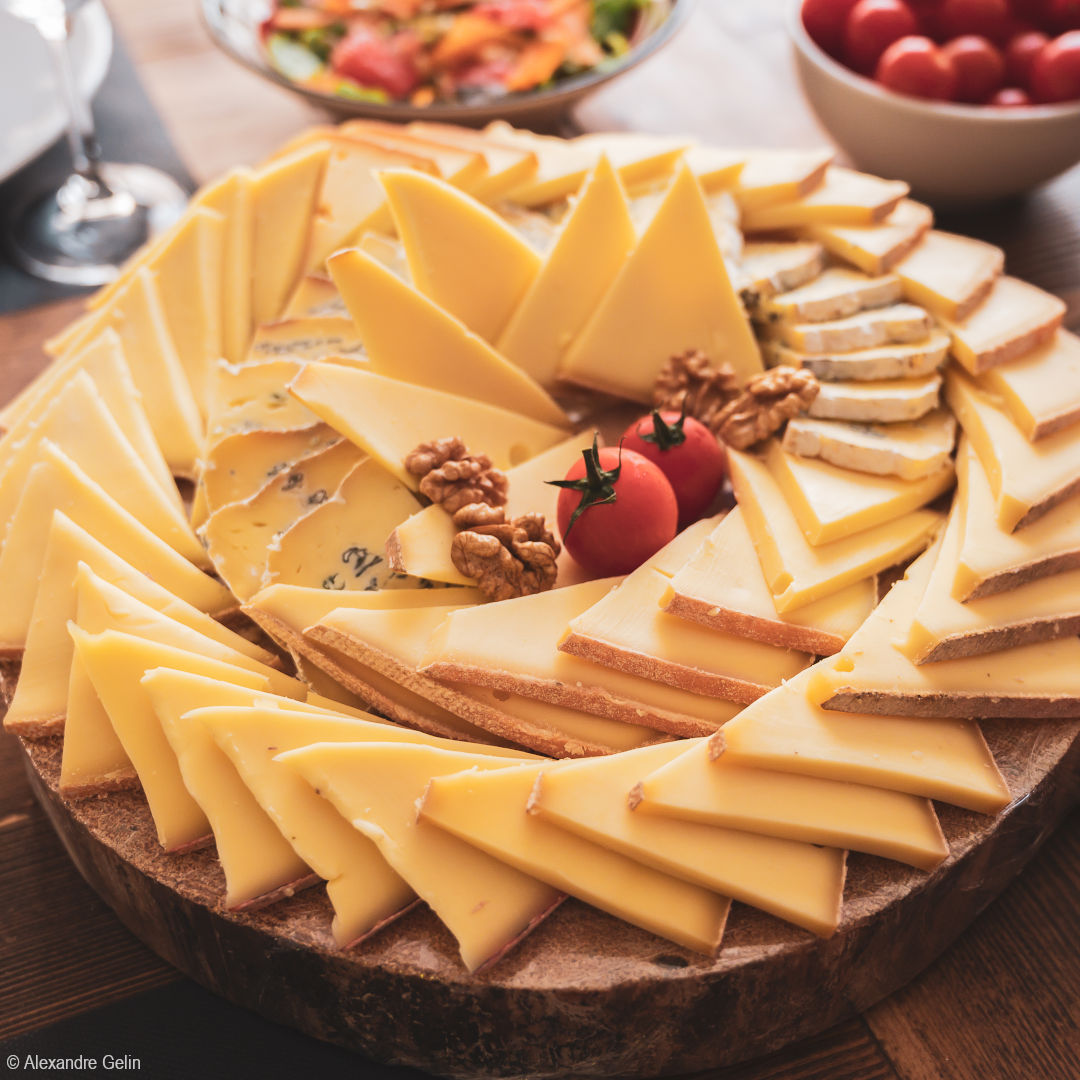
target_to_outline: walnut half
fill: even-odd
[[[463,530],[455,536],[451,549],[451,559],[456,569],[465,576],[476,580],[478,588],[487,600],[502,600],[549,590],[554,586],[557,575],[556,560],[561,550],[560,544],[547,528],[543,514],[530,513],[506,522],[504,511],[480,505],[463,507],[455,516],[455,521]]]
[[[685,405],[687,414],[695,417],[714,431],[713,419],[716,413],[739,394],[738,379],[732,365],[724,363],[714,367],[704,352],[693,349],[672,356],[656,379],[653,391],[653,405],[659,409],[681,411]]]
[[[820,389],[817,379],[809,370],[778,366],[751,378],[739,396],[717,413],[712,429],[726,444],[738,450],[744,450],[776,433],[784,423],[806,409],[815,399]]]
[[[493,506],[506,504],[508,485],[506,474],[494,467],[487,454],[470,454],[462,439],[455,437],[447,437],[419,445],[406,456],[404,464],[410,474],[421,477],[419,486],[421,493],[452,515],[464,506],[477,503]]]

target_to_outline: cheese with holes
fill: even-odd
[[[742,274],[752,289],[760,295],[769,296],[775,293],[797,289],[818,277],[824,268],[824,254],[821,245],[811,241],[764,241],[745,244],[738,262]]]
[[[764,577],[741,510],[736,506],[713,530],[696,554],[675,573],[660,603],[666,612],[732,634],[824,656],[838,650],[871,611],[877,600],[876,577],[868,577],[785,616],[780,614]]]
[[[895,266],[907,299],[924,307],[939,317],[954,320],[965,320],[987,296],[1004,267],[1004,253],[997,247],[968,237],[932,230],[925,235],[917,246]]]
[[[901,517],[924,506],[949,489],[953,482],[954,470],[951,461],[946,461],[939,470],[921,479],[907,480],[894,476],[877,475],[846,469],[817,458],[807,458],[787,453],[775,439],[765,445],[764,460],[772,477],[779,486],[806,539],[813,545],[827,544]]]
[[[897,343],[847,350],[842,348],[818,352],[799,351],[778,341],[763,342],[763,352],[770,366],[782,364],[797,367],[805,367],[821,380],[871,381],[921,378],[936,373],[947,358],[950,341],[946,334],[935,330],[921,340],[908,344]]]
[[[656,375],[670,356],[696,347],[715,360],[729,362],[742,381],[762,370],[760,354],[747,319],[733,287],[711,227],[703,195],[692,174],[683,167],[669,189],[661,205],[590,318],[563,358],[560,374],[569,381],[640,401],[649,401]]]
[[[834,152],[823,149],[812,151],[757,148],[745,152],[745,163],[733,190],[741,208],[746,211],[773,204],[791,202],[804,196],[821,185]]]
[[[820,322],[845,318],[865,310],[888,306],[901,299],[900,280],[893,274],[871,277],[850,269],[835,267],[826,270],[809,283],[767,298],[762,302],[760,310],[765,317],[782,318],[798,322]]]
[[[872,786],[810,776],[766,770],[736,763],[730,756],[714,759],[708,739],[685,744],[685,753],[643,778],[631,798],[635,813],[661,815],[809,843],[879,855],[928,870],[938,865],[948,854],[948,847],[929,799]]]
[[[316,424],[317,418],[298,401],[290,397],[286,389],[287,384],[304,366],[304,361],[285,357],[240,365],[218,364],[215,369],[212,405],[208,426],[208,441],[211,454],[217,442],[231,434],[248,434],[264,430],[296,430]]]
[[[830,166],[826,171],[823,182],[806,194],[790,201],[761,207],[744,207],[743,224],[744,231],[755,232],[788,229],[819,223],[834,225],[873,225],[887,218],[908,193],[908,185],[899,181],[891,181],[837,166]]]
[[[682,880],[560,828],[526,811],[527,802],[544,764],[492,772],[471,771],[433,779],[420,806],[421,820],[436,826],[495,857],[629,923],[710,956],[718,949],[731,901],[709,889]]]
[[[849,421],[865,423],[902,423],[919,419],[938,407],[942,382],[940,374],[936,373],[924,377],[886,380],[871,382],[862,381],[822,382],[818,394],[806,411],[808,416],[820,419]]]
[[[541,772],[529,804],[530,811],[563,829],[664,872],[749,904],[825,937],[832,934],[839,920],[846,859],[840,850],[630,810],[628,792],[645,776],[685,752],[685,743],[671,743],[610,757],[556,765]]]
[[[789,347],[807,353],[842,352],[875,348],[888,344],[906,344],[922,342],[932,333],[932,319],[923,309],[911,304],[902,303],[887,307],[863,312],[841,319],[817,323],[790,322],[782,320],[773,325],[770,332]]]
[[[764,463],[751,455],[729,450],[729,462],[733,487],[778,611],[784,614],[836,592],[900,562],[921,550],[929,543],[941,520],[941,515],[921,509],[816,546],[808,543],[783,491]]]
[[[555,244],[498,339],[498,351],[546,387],[554,383],[564,353],[607,291],[637,240],[623,190],[608,159],[602,156],[560,229]]]
[[[868,274],[879,274],[890,270],[917,245],[933,224],[933,215],[929,208],[910,199],[902,199],[890,214],[877,224],[856,226],[848,225],[816,224],[803,227],[799,231],[800,236],[819,243],[832,254],[856,266]]]

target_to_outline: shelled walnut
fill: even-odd
[[[452,515],[466,505],[477,503],[492,506],[505,505],[507,498],[508,482],[505,473],[494,467],[487,454],[471,454],[460,437],[446,437],[419,445],[405,457],[405,467],[411,474],[421,478],[419,487],[422,494]]]
[[[815,376],[806,369],[778,366],[751,378],[738,396],[716,414],[713,431],[729,446],[739,450],[744,450],[776,433],[784,423],[809,407],[819,392],[820,386]]]
[[[659,409],[681,411],[685,403],[689,414],[694,416],[711,429],[715,430],[713,419],[718,412],[739,394],[738,380],[732,365],[725,363],[713,367],[704,351],[693,349],[671,357],[656,379],[653,391],[653,406]]]
[[[451,549],[451,559],[456,569],[465,576],[476,580],[478,588],[487,600],[500,600],[546,591],[554,586],[557,575],[556,560],[562,547],[547,527],[543,515],[532,512],[507,521],[504,509],[475,504],[460,509],[453,520],[463,530],[454,537]]]

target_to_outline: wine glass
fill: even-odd
[[[30,274],[54,282],[84,286],[100,285],[113,279],[124,261],[150,237],[176,220],[184,209],[187,197],[183,189],[164,172],[144,165],[102,163],[89,103],[78,88],[69,50],[73,16],[88,0],[0,0],[0,9],[34,26],[46,43],[68,118],[67,135],[73,171],[57,189],[34,193],[16,204],[4,222],[4,238],[15,261]]]

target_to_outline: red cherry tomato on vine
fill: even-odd
[[[1068,32],[1050,41],[1035,58],[1031,72],[1030,88],[1035,99],[1044,102],[1062,102],[1080,98],[1080,30]]]
[[[956,74],[951,64],[935,43],[928,38],[919,36],[910,36],[901,39],[890,46],[882,56],[874,77],[883,85],[899,93],[936,100],[950,100],[953,96],[956,84]]]
[[[865,73],[871,73],[885,49],[900,38],[917,33],[918,29],[917,21],[911,10],[903,0],[859,0],[849,14],[845,30],[844,47],[845,56],[852,67]]]
[[[642,564],[676,536],[679,507],[672,486],[658,466],[633,450],[614,448],[597,449],[595,443],[568,471],[564,480],[551,482],[562,488],[557,503],[557,523],[567,551],[586,571],[599,577],[626,574]]]
[[[998,91],[986,104],[1000,108],[1007,108],[1026,107],[1033,104],[1029,95],[1025,90],[1018,88],[1005,88]]]
[[[1008,43],[1005,50],[1007,77],[1013,86],[1026,87],[1030,85],[1031,72],[1035,59],[1050,40],[1048,36],[1040,31],[1027,31],[1013,37]]]
[[[966,35],[954,39],[942,46],[942,52],[951,63],[956,74],[956,89],[954,94],[955,100],[972,103],[982,103],[1001,87],[1005,76],[1005,60],[995,45],[986,38],[976,35]]]
[[[847,16],[858,0],[803,0],[801,12],[803,23],[810,37],[824,50],[834,56],[839,56],[842,51],[844,32]]]
[[[948,38],[969,34],[979,34],[997,42],[1005,42],[1015,25],[1006,0],[945,0],[941,5],[940,18],[941,31]]]
[[[658,466],[671,484],[678,504],[680,529],[702,517],[717,495],[726,473],[726,452],[714,434],[698,420],[675,411],[655,412],[632,423],[624,433],[623,447],[637,452]]]

